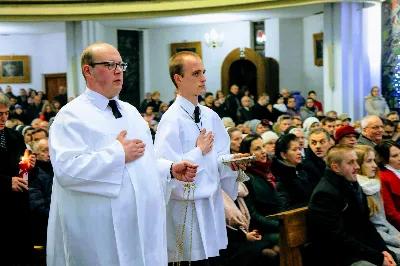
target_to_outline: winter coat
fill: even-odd
[[[368,115],[375,115],[380,117],[385,116],[390,112],[390,110],[386,101],[382,96],[380,96],[374,97],[370,95],[365,97],[365,107]]]

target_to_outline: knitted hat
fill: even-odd
[[[16,106],[15,104],[15,109],[23,109],[22,106],[17,104]]]
[[[310,117],[306,119],[303,123],[303,131],[306,133],[310,131],[311,126],[315,123],[319,123],[319,120],[315,117]]]
[[[261,120],[256,119],[252,119],[254,120],[251,120],[249,124],[249,128],[252,133],[255,133],[258,126],[261,122]]]
[[[274,132],[272,131],[268,131],[264,133],[261,136],[263,140],[263,143],[267,143],[271,141],[272,140],[276,140],[280,137]]]
[[[343,126],[339,128],[338,128],[335,133],[335,140],[336,144],[338,143],[340,139],[341,139],[345,136],[351,134],[355,135],[357,139],[359,138],[360,134],[351,126]]]

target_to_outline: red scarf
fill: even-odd
[[[275,178],[273,174],[269,171],[271,163],[270,159],[269,161],[268,159],[265,163],[257,161],[252,162],[251,165],[246,168],[246,172],[250,172],[248,173],[253,174],[260,176],[264,178],[269,182],[271,183],[274,188],[276,188]]]

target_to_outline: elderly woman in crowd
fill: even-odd
[[[252,119],[249,124],[249,128],[252,134],[256,134],[261,135],[265,132],[267,131],[267,130],[266,126],[261,122],[263,121],[256,119]]]
[[[303,129],[305,136],[305,148],[309,147],[308,146],[308,140],[309,132],[317,128],[319,128],[320,124],[320,121],[315,117],[310,117],[306,119],[305,119],[303,123]]]
[[[286,130],[290,127],[292,123],[292,119],[291,116],[287,115],[280,115],[282,116],[278,117],[277,121],[273,126],[273,131],[279,136],[283,135]]]
[[[264,132],[261,136],[263,140],[265,151],[266,149],[267,156],[267,160],[272,160],[275,155],[275,144],[279,137],[278,136],[275,132],[271,131]]]
[[[239,129],[235,127],[230,127],[227,132],[230,138],[230,150],[231,154],[234,154],[239,153],[240,145],[242,141],[242,134],[240,130]]]
[[[368,205],[370,212],[370,219],[385,242],[387,247],[396,254],[397,260],[400,261],[400,232],[392,225],[387,221],[382,201],[381,190],[381,183],[378,174],[378,168],[375,162],[375,153],[372,147],[365,145],[357,145],[355,149],[358,158],[357,162],[360,167],[357,177],[357,179],[364,193],[367,197]]]
[[[378,157],[379,174],[381,181],[382,188],[381,191],[382,195],[384,204],[385,212],[387,219],[397,230],[400,230],[400,146],[396,142],[389,140],[378,143],[375,147]]]

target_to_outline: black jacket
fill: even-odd
[[[25,151],[26,147],[23,136],[16,130],[5,128],[4,131],[6,139],[7,152],[0,148],[0,204],[2,212],[2,225],[0,228],[0,236],[1,240],[4,244],[0,251],[2,265],[8,265],[11,261],[15,264],[21,264],[29,261],[31,252],[33,247],[31,241],[29,228],[30,223],[29,195],[28,191],[20,192],[12,192],[12,177],[19,177],[19,163]]]
[[[236,118],[237,113],[237,109],[242,106],[241,105],[240,97],[241,96],[230,93],[227,97],[225,102],[226,106],[226,110],[231,118],[235,121],[236,121],[237,117]]]
[[[376,230],[374,226],[369,219],[369,211],[366,198],[361,189],[361,200],[357,200],[356,194],[353,190],[354,186],[359,188],[357,181],[355,185],[328,169],[326,169],[325,174],[315,189],[309,204],[308,219],[308,230],[312,245],[312,253],[316,255],[316,260],[323,259],[325,265],[350,265],[356,261],[365,260],[377,265],[382,265],[384,258],[382,251],[389,251],[386,246],[384,241]]]
[[[304,170],[307,174],[308,178],[313,190],[317,185],[318,183],[324,175],[325,167],[326,169],[326,164],[324,160],[316,156],[314,152],[313,152],[311,148],[307,148],[306,155],[304,160],[303,161]]]
[[[264,106],[261,105],[257,102],[251,109],[252,115],[252,119],[256,119],[261,120],[266,119],[271,120],[271,114],[268,109]]]
[[[280,212],[280,200],[277,193],[276,188],[268,181],[263,177],[252,174],[245,172],[250,178],[250,180],[245,182],[246,187],[248,188],[249,194],[244,198],[251,217],[250,224],[250,230],[257,229],[262,235],[268,233],[277,233],[278,231],[279,222],[276,220],[272,220],[266,219],[266,216]]]
[[[303,170],[303,166],[300,164],[296,167],[292,167],[287,165],[275,158],[272,163],[271,168],[272,174],[276,177],[277,183],[277,192],[280,199],[281,211],[286,211],[302,207],[307,206],[312,193],[312,189],[311,185],[308,180],[307,173]]]
[[[252,114],[250,109],[248,110],[247,110],[243,107],[239,107],[237,110],[237,124],[243,124],[244,122],[252,120]]]
[[[48,217],[50,208],[53,180],[54,174],[52,166],[50,162],[46,162],[37,160],[38,173],[37,178],[32,182],[30,182],[29,187],[29,191],[30,203],[31,211],[35,212],[39,212]]]

